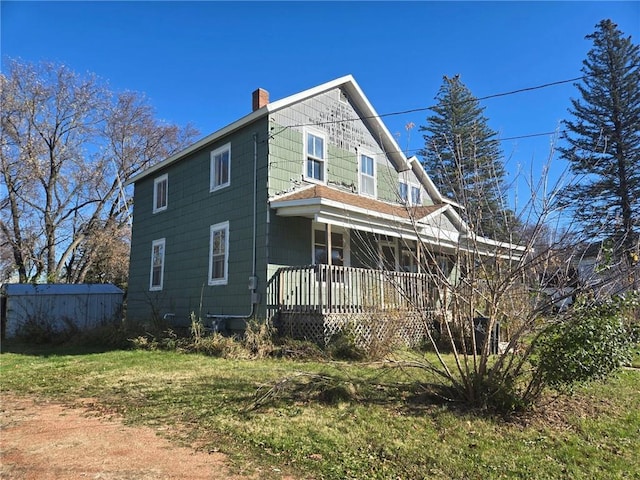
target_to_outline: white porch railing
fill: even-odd
[[[432,277],[426,274],[377,270],[319,264],[307,266],[284,267],[277,270],[267,285],[267,306],[269,318],[278,312],[300,312],[328,314],[335,313],[361,313],[371,311],[411,311],[432,309],[434,305],[433,296],[434,290]]]

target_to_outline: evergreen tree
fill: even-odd
[[[508,240],[509,225],[513,223],[513,214],[504,208],[504,184],[505,170],[501,159],[502,153],[495,132],[488,125],[483,108],[457,75],[451,78],[446,76],[436,98],[438,103],[430,109],[435,113],[428,117],[426,126],[421,126],[420,130],[424,132],[425,148],[421,153],[425,170],[443,194],[464,207],[462,215],[476,233],[500,240]]]
[[[638,229],[640,222],[640,64],[639,47],[631,42],[631,37],[625,37],[612,20],[603,20],[596,27],[596,31],[585,38],[593,41],[593,46],[583,63],[581,83],[576,83],[581,98],[571,100],[569,112],[575,118],[564,122],[567,132],[567,146],[559,148],[563,158],[569,162],[571,171],[582,178],[580,183],[564,190],[561,197],[563,205],[573,209],[576,218],[592,236],[613,240],[621,257],[634,258],[637,254]]]

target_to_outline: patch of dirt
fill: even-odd
[[[219,452],[206,453],[185,447],[180,447],[161,437],[151,428],[126,426],[116,417],[96,417],[95,413],[79,407],[70,407],[42,400],[15,396],[2,393],[0,409],[0,479],[41,480],[98,479],[103,480],[142,480],[191,479],[195,480],[236,479],[247,478],[236,476],[230,473],[227,457]]]

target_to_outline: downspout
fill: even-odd
[[[252,253],[252,272],[248,284],[251,295],[251,309],[248,315],[207,314],[207,318],[219,319],[223,320],[230,319],[248,320],[255,315],[259,301],[259,295],[257,291],[257,287],[258,279],[256,274],[257,266],[257,257],[256,253],[257,237],[257,159],[258,155],[257,150],[257,133],[253,132],[253,156],[254,164],[253,199],[253,230]]]

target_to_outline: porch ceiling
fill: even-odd
[[[447,205],[415,206],[395,205],[322,185],[316,185],[271,199],[270,205],[280,217],[295,216],[311,218],[319,222],[367,232],[412,240],[418,239],[441,248],[456,248],[461,232],[438,228],[438,217],[451,207]]]

